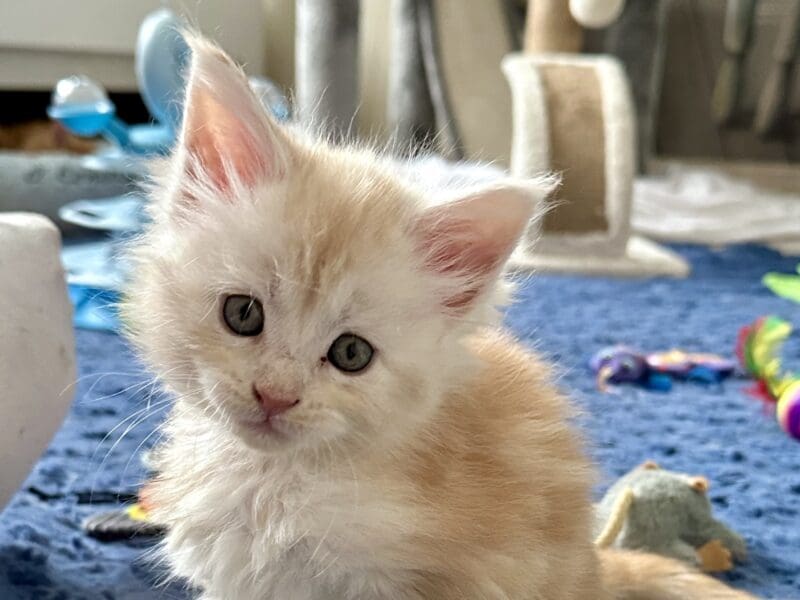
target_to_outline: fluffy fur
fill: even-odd
[[[662,558],[608,554],[603,575],[591,539],[590,500],[591,469],[569,420],[568,403],[550,386],[547,367],[497,330],[496,306],[504,294],[500,271],[543,193],[535,183],[503,182],[487,189],[462,191],[450,203],[431,198],[396,178],[393,165],[364,152],[310,143],[268,121],[240,73],[220,51],[196,39],[180,148],[161,168],[153,189],[153,224],[132,252],[137,267],[124,310],[134,342],[177,400],[157,455],[159,477],[148,492],[155,519],[170,527],[163,551],[172,573],[200,589],[206,599],[428,599],[745,598],[715,582]],[[227,330],[220,315],[223,297],[234,293],[254,295],[264,303],[265,327],[258,337],[237,337]],[[377,350],[371,366],[357,376],[339,372],[324,359],[329,344],[343,331],[365,336]],[[255,383],[302,401],[277,419],[268,433],[251,425],[264,418],[250,390]]]

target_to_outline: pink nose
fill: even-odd
[[[253,393],[256,400],[268,419],[284,412],[299,404],[300,399],[274,393],[267,389],[262,387],[257,387],[253,385]]]

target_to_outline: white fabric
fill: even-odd
[[[780,194],[763,190],[746,181],[734,178],[717,171],[672,165],[664,176],[643,178],[635,181],[632,217],[632,225],[635,231],[653,238],[665,241],[699,243],[718,245],[748,242],[763,242],[789,253],[800,249],[800,171],[798,171],[798,195]]]
[[[44,216],[25,213],[0,213],[0,510],[17,489],[60,425],[70,403],[75,376],[74,347],[71,306],[68,299],[60,257],[60,237],[56,226]]]

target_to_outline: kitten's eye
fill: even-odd
[[[264,323],[263,307],[261,303],[258,299],[251,296],[243,295],[230,295],[225,299],[223,309],[223,317],[226,324],[231,331],[237,335],[244,336],[254,336],[258,335],[262,332]]]
[[[346,333],[339,336],[331,345],[328,351],[327,356],[328,360],[338,369],[345,372],[356,372],[361,371],[367,367],[370,363],[374,354],[374,350],[368,341],[354,334]]]

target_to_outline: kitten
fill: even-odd
[[[156,179],[153,192],[153,224],[132,252],[137,265],[124,313],[144,358],[177,398],[158,455],[158,477],[147,491],[154,518],[170,528],[163,549],[172,573],[189,581],[208,599],[429,599],[748,598],[665,558],[608,552],[600,559],[590,540],[590,467],[569,420],[569,405],[549,384],[549,368],[498,330],[497,305],[503,298],[502,269],[544,191],[534,182],[500,182],[438,203],[399,180],[392,165],[364,152],[310,143],[272,123],[251,93],[242,74],[219,49],[195,38],[181,142]]]

